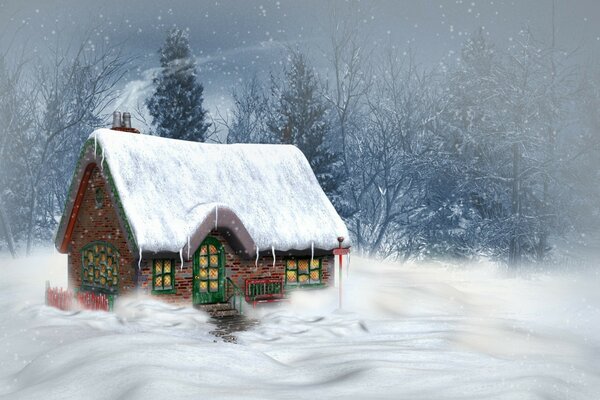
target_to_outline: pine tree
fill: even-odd
[[[336,208],[340,209],[342,200],[339,188],[343,173],[343,168],[340,154],[333,151],[330,138],[332,131],[330,117],[330,111],[319,91],[319,82],[315,74],[302,53],[298,51],[291,51],[288,66],[284,72],[284,82],[280,85],[274,84],[273,91],[277,99],[277,103],[275,115],[268,127],[281,143],[295,145],[302,151],[308,160],[321,186]]]
[[[203,85],[197,81],[196,67],[190,48],[188,35],[180,29],[172,29],[168,34],[165,42],[160,51],[161,72],[153,80],[156,89],[152,97],[147,100],[146,104],[152,117],[152,123],[158,135],[160,136],[193,141],[204,141],[209,124],[205,122],[207,111],[202,107],[203,99]]]

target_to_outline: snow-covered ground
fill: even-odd
[[[21,399],[170,399],[191,398],[277,399],[296,398],[486,399],[600,399],[600,278],[596,272],[511,275],[490,265],[464,267],[437,265],[392,265],[353,257],[349,276],[345,278],[345,310],[336,310],[337,294],[336,290],[298,292],[290,304],[263,308],[256,313],[261,320],[260,326],[238,335],[238,344],[226,343],[208,333],[214,328],[203,314],[189,308],[177,308],[140,297],[119,300],[115,313],[89,312],[64,312],[42,305],[45,279],[51,279],[53,285],[65,285],[65,258],[40,254],[33,258],[0,262],[0,398]]]

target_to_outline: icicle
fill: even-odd
[[[139,250],[139,254],[138,267],[138,271],[141,271],[142,254],[142,248],[140,245]]]
[[[314,241],[311,241],[311,257],[310,268],[312,268],[314,256]]]
[[[256,248],[256,253],[255,266],[255,270],[259,269],[258,268],[259,251],[259,249],[257,245]]]
[[[94,158],[96,157],[97,149],[97,132],[95,132],[94,135]]]
[[[180,269],[181,271],[183,268],[183,248],[181,248],[179,252],[181,264]]]
[[[276,261],[275,250],[273,245],[272,244],[272,248],[273,264],[273,268],[275,268]]]
[[[105,156],[104,147],[102,147],[102,154],[101,165],[101,169],[103,172],[103,167]]]
[[[217,230],[218,220],[218,204],[215,208],[215,230]]]

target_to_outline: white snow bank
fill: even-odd
[[[207,144],[99,129],[90,136],[101,146],[138,245],[145,251],[180,251],[214,207],[219,204],[229,207],[241,221],[258,247],[263,250],[274,246],[276,250],[308,249],[314,241],[314,247],[328,250],[338,246],[337,236],[349,237],[347,228],[318,183],[305,157],[296,147],[288,145],[244,144]],[[346,238],[345,246],[351,244]]]
[[[434,266],[400,266],[353,258],[350,276],[344,276],[346,309],[336,311],[336,289],[296,292],[290,304],[256,309],[262,323],[252,330],[238,334],[239,344],[224,343],[208,333],[216,327],[206,322],[206,316],[188,308],[178,308],[140,297],[118,302],[115,313],[89,312],[67,313],[43,306],[43,280],[67,264],[64,256],[0,264],[0,397],[14,399],[44,398],[49,399],[160,399],[187,399],[207,397],[217,399],[314,398],[501,399],[595,399],[600,391],[600,279],[597,274],[532,275],[512,278],[489,264],[476,267]]]

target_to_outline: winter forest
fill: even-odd
[[[558,24],[567,6],[560,1],[545,1],[539,10],[543,17],[534,24],[519,20],[520,26],[497,40],[481,19],[473,30],[457,32],[450,21],[441,20],[446,35],[456,36],[456,48],[434,60],[413,42],[379,30],[374,15],[386,6],[401,15],[401,7],[365,2],[332,2],[316,8],[319,40],[300,34],[295,38],[280,25],[279,40],[272,34],[259,44],[274,54],[274,62],[246,58],[233,67],[239,73],[223,72],[226,81],[218,95],[204,98],[204,89],[214,84],[214,74],[228,62],[224,51],[209,55],[196,45],[195,35],[205,35],[201,26],[159,22],[153,51],[146,55],[127,50],[128,36],[110,26],[130,23],[128,19],[91,23],[74,37],[64,28],[51,29],[38,44],[29,10],[39,15],[39,9],[3,4],[8,22],[3,28],[0,61],[0,244],[13,255],[29,254],[33,247],[51,242],[82,144],[95,127],[108,126],[114,109],[132,112],[134,123],[143,133],[199,141],[227,143],[284,143],[296,145],[304,152],[329,198],[350,228],[355,249],[364,255],[392,260],[455,259],[489,258],[510,265],[586,262],[572,250],[593,244],[600,218],[600,80],[597,39],[583,28],[576,43],[566,44],[561,35],[575,27]],[[461,2],[430,2],[441,16],[451,7],[474,13],[478,8]],[[258,13],[285,13],[285,4],[276,3],[254,7]],[[148,78],[140,90],[141,74]]]
[[[600,0],[0,0],[0,399],[8,399],[411,399],[593,400],[600,390]]]

